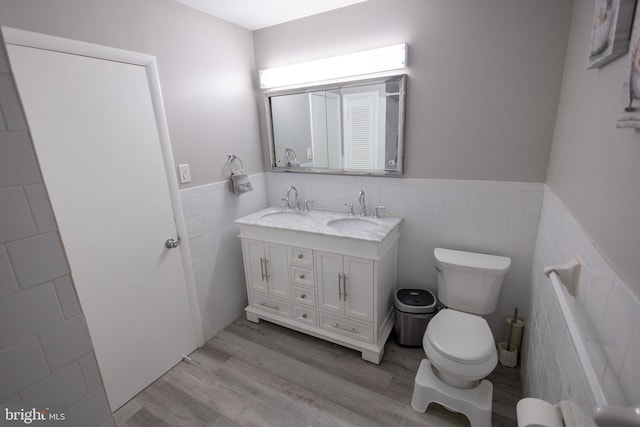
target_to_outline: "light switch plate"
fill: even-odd
[[[181,184],[187,183],[191,182],[191,175],[190,168],[189,164],[180,164],[182,165],[178,165],[179,179]]]

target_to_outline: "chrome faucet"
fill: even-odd
[[[294,193],[294,203],[293,208],[297,210],[298,208],[299,210],[298,192],[296,188],[297,187],[291,186],[287,189],[286,196],[286,208],[291,209],[292,207],[290,201],[290,193],[293,189]]]
[[[366,216],[366,209],[365,198],[365,194],[364,190],[360,190],[358,196],[360,207],[360,216]]]

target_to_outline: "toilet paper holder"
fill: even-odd
[[[607,406],[598,407],[594,410],[593,419],[597,426],[602,427],[636,427],[640,426],[640,405],[633,407],[625,407],[609,405]]]

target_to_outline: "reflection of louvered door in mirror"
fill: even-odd
[[[379,98],[378,92],[362,92],[364,93],[343,94],[344,108],[343,112],[344,138],[344,167],[350,169],[369,169],[384,168],[384,146],[381,154],[378,148]]]

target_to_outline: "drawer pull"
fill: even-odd
[[[298,259],[302,259],[303,258],[303,254],[301,253],[300,252],[297,256]]]
[[[339,323],[336,323],[334,326],[334,328],[342,330],[347,332],[356,333],[358,332],[356,328],[355,327],[350,329],[342,327],[341,327]]]
[[[306,319],[308,317],[307,313],[303,313],[305,314],[302,314],[302,318]]]
[[[299,277],[300,279],[304,279],[305,277],[305,275],[304,274],[300,274]]]
[[[306,297],[306,294],[301,294],[300,298],[303,299],[307,298]]]
[[[277,310],[279,311],[279,307],[276,305],[274,306],[269,304],[265,302],[260,302],[259,305],[272,309]]]

